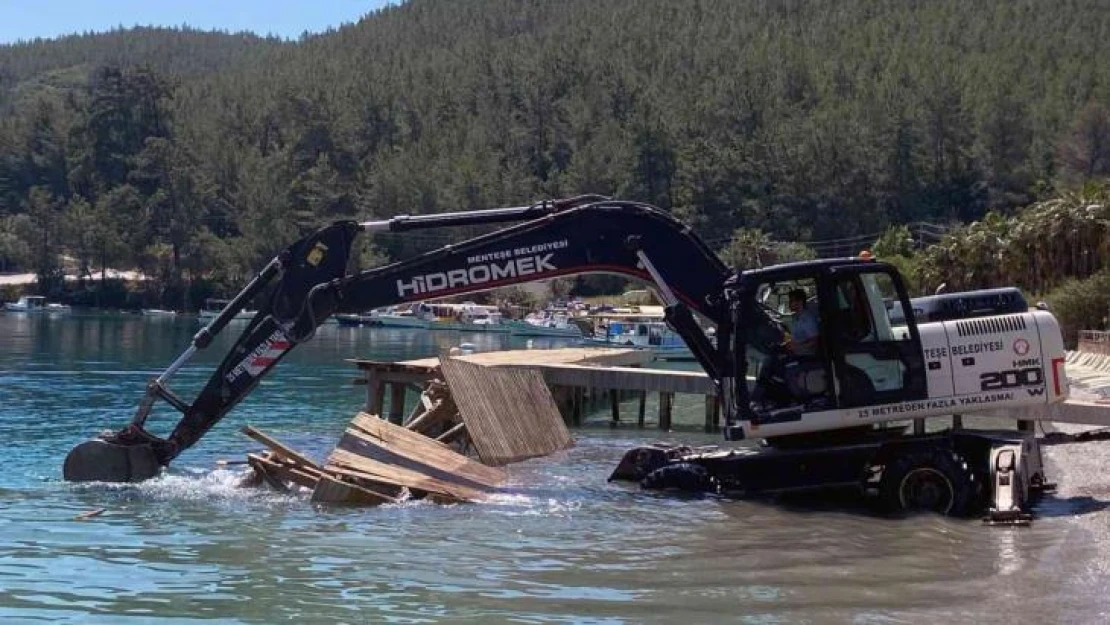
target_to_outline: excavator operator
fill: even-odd
[[[788,352],[796,356],[812,356],[816,354],[819,335],[819,318],[814,306],[807,306],[806,292],[802,289],[793,289],[788,296],[789,306],[794,318],[791,330],[791,337],[785,346]]]

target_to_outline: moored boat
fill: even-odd
[[[350,313],[348,314],[337,314],[332,317],[338,325],[345,327],[370,327],[383,325],[376,314],[358,314]]]
[[[478,305],[471,302],[461,304],[439,303],[420,303],[411,305],[408,309],[389,309],[372,313],[373,325],[390,328],[406,328],[439,331],[449,331],[495,333],[508,333],[512,330],[504,321],[495,307]]]
[[[37,313],[46,313],[50,314],[67,313],[71,310],[68,305],[48,302],[44,296],[21,296],[17,302],[4,303],[4,310],[10,312]]]
[[[681,337],[669,327],[663,319],[662,307],[637,307],[632,309],[612,311],[592,318],[596,328],[595,332],[584,339],[584,343],[591,346],[607,346],[650,350],[657,359],[666,360],[694,360],[693,354]]]
[[[549,310],[529,315],[522,320],[515,320],[503,322],[510,327],[512,335],[526,337],[552,337],[581,338],[583,334],[581,327],[575,323],[567,313],[562,311],[553,311]]]
[[[205,300],[204,305],[198,314],[199,320],[203,323],[207,323],[216,318],[220,313],[230,302],[230,300],[210,298]],[[257,311],[244,309],[235,315],[231,321],[248,321],[256,315]]]

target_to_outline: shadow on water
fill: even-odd
[[[861,494],[857,489],[842,489],[816,490],[781,494],[740,496],[672,491],[641,491],[645,496],[672,501],[717,501],[723,504],[722,509],[727,511],[730,504],[743,503],[767,508],[783,514],[803,518],[832,514],[851,516],[870,520],[896,522],[912,516],[924,516],[932,513],[893,513],[883,510],[878,499]],[[1050,494],[1039,499],[1032,508],[1034,519],[1072,518],[1099,513],[1110,508],[1110,501],[1087,496],[1060,497]],[[979,519],[984,510],[979,510],[977,514],[969,515],[967,519]]]
[[[867,497],[852,489],[846,489],[842,491],[820,491],[804,493],[795,493],[753,499],[778,508],[787,513],[804,515],[825,514],[830,512],[856,515],[866,518],[896,521],[913,515],[884,513],[876,499]],[[1096,499],[1090,496],[1080,496],[1060,497],[1053,494],[1047,494],[1035,502],[1032,508],[1034,519],[1069,518],[1097,513],[1110,508],[1110,501]],[[978,518],[977,514],[967,518]]]
[[[1110,508],[1110,501],[1099,500],[1089,496],[1058,497],[1053,495],[1048,495],[1037,502],[1032,511],[1036,518],[1068,518],[1096,513]]]

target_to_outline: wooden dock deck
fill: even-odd
[[[647,394],[656,393],[659,397],[658,425],[660,429],[671,430],[675,394],[701,395],[704,399],[706,432],[719,430],[720,406],[715,385],[703,372],[665,370],[645,368],[652,356],[642,350],[614,348],[566,348],[545,350],[518,350],[478,353],[453,357],[476,365],[537,370],[543,376],[568,423],[581,426],[587,411],[609,404],[612,424],[621,422],[620,407],[623,400],[638,399],[637,426],[645,427]],[[392,422],[399,423],[404,419],[406,391],[410,389],[418,393],[426,382],[442,377],[439,357],[397,362],[387,362],[359,359],[351,360],[364,374],[358,382],[367,385],[366,411],[372,414],[387,414]],[[389,399],[386,406],[387,388]]]
[[[708,432],[720,430],[720,407],[715,386],[704,372],[664,370],[645,368],[651,356],[639,350],[614,348],[568,348],[545,350],[517,350],[479,353],[455,357],[471,363],[486,366],[533,369],[541,373],[568,424],[581,425],[586,413],[610,406],[613,424],[621,422],[621,403],[638,398],[637,425],[644,428],[648,394],[658,394],[658,424],[661,429],[671,430],[675,395],[680,394],[702,396],[705,409],[704,429]],[[1072,385],[1071,396],[1065,402],[1045,407],[978,413],[978,416],[1014,419],[1024,428],[1030,427],[1035,419],[1096,426],[1110,426],[1110,355],[1077,351],[1068,353],[1067,366]],[[441,377],[438,357],[400,362],[352,360],[364,374],[357,382],[367,385],[367,412],[385,415],[387,388],[389,392],[388,417],[396,424],[404,420],[406,388],[418,393],[428,381]],[[958,416],[953,419],[954,426],[964,421]]]

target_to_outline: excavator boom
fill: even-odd
[[[340,222],[324,228],[291,245],[274,258],[211,324],[198,332],[189,348],[160,376],[152,381],[129,427],[77,446],[66,459],[64,473],[67,480],[135,481],[148,478],[196,442],[250,392],[296,346],[310,337],[330,315],[478,292],[528,282],[587,273],[611,273],[655,284],[668,304],[668,319],[692,348],[701,365],[717,380],[729,369],[725,340],[714,348],[688,311],[695,311],[727,331],[730,313],[720,294],[730,271],[690,229],[663,211],[643,204],[586,196],[512,208],[422,216],[403,216],[377,222]],[[409,259],[353,274],[346,271],[354,239],[361,232],[410,230],[510,222],[520,223]],[[239,310],[264,291],[265,301],[193,402],[185,403],[168,388],[169,378],[197,351],[204,348]],[[184,415],[168,437],[162,439],[148,432],[144,425],[155,401],[161,398]]]

